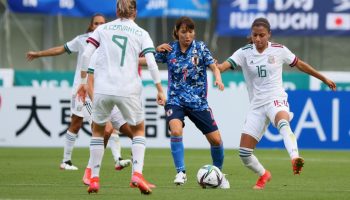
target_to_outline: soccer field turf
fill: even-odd
[[[300,150],[305,160],[305,167],[300,175],[293,176],[289,158],[285,150],[256,150],[255,153],[264,166],[272,172],[272,179],[263,191],[253,191],[252,187],[258,177],[243,166],[240,161],[237,150],[226,150],[224,167],[223,172],[227,174],[232,188],[227,190],[217,189],[201,189],[196,182],[196,174],[198,169],[205,164],[211,163],[210,150],[201,150],[185,149],[185,159],[187,168],[188,182],[182,186],[175,186],[173,182],[175,171],[171,156],[170,149],[147,149],[145,159],[144,174],[147,180],[158,185],[149,196],[141,195],[138,189],[129,188],[130,174],[130,167],[120,171],[115,171],[110,149],[106,149],[101,172],[101,188],[98,194],[87,194],[86,187],[81,181],[88,158],[89,153],[87,148],[75,148],[73,155],[73,163],[79,167],[79,171],[67,171],[59,170],[59,166],[63,152],[63,148],[0,148],[0,199],[111,199],[115,200],[130,199],[154,199],[165,200],[170,199],[185,200],[200,199],[198,200],[229,199],[245,200],[250,199],[265,199],[272,200],[288,199],[299,200],[306,199],[331,199],[335,200],[350,199],[350,151],[322,151]],[[126,159],[130,153],[130,149],[123,149],[122,153]]]

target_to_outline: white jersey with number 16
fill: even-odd
[[[257,51],[254,44],[249,44],[235,52],[227,61],[231,64],[233,68],[239,66],[241,67],[247,84],[247,88],[251,105],[254,108],[261,106],[268,103],[278,97],[288,97],[283,87],[282,76],[282,68],[284,63],[293,66],[297,63],[298,59],[288,48],[282,45],[269,42],[267,47],[261,54]]]
[[[138,26],[133,20],[125,19],[118,19],[111,22],[99,26],[89,38],[87,41],[92,44],[98,49],[95,64],[95,74],[94,93],[127,97],[141,94],[142,84],[138,71],[138,59],[140,55],[145,55],[146,53],[155,52],[154,46],[148,32]]]

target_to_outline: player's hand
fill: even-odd
[[[223,91],[224,89],[224,83],[223,85],[222,81],[216,81],[215,80],[214,85],[218,87],[220,91]]]
[[[166,98],[164,93],[162,92],[158,92],[157,97],[157,101],[158,105],[164,106],[166,102]]]
[[[165,51],[169,52],[172,51],[172,47],[167,43],[166,43],[159,45],[156,49],[157,52],[167,52]]]
[[[328,84],[328,86],[332,91],[336,91],[336,85],[332,80],[328,79],[327,78],[324,82],[327,86]]]
[[[85,100],[87,95],[88,85],[86,84],[80,84],[80,86],[78,88],[77,92],[78,100],[83,101],[81,102],[85,103]]]
[[[32,51],[30,51],[26,53],[26,57],[28,61],[31,61],[39,57],[40,57],[38,52]]]

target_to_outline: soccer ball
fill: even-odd
[[[220,169],[215,166],[211,165],[205,165],[199,169],[197,173],[197,181],[199,185],[203,188],[216,188],[221,185],[222,180],[223,178],[223,174]]]

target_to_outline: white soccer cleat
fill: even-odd
[[[115,165],[115,169],[119,171],[126,167],[130,166],[131,164],[131,160],[129,159],[122,159],[118,161],[117,162]]]
[[[175,177],[174,184],[178,185],[182,185],[187,181],[187,177],[186,174],[181,171],[181,172],[178,173]]]
[[[70,161],[66,161],[60,164],[60,169],[63,170],[78,170],[78,168],[72,164],[73,163],[69,160]]]
[[[223,174],[222,182],[221,183],[219,187],[221,189],[229,189],[230,188],[230,184],[228,180],[226,178],[226,174]]]

